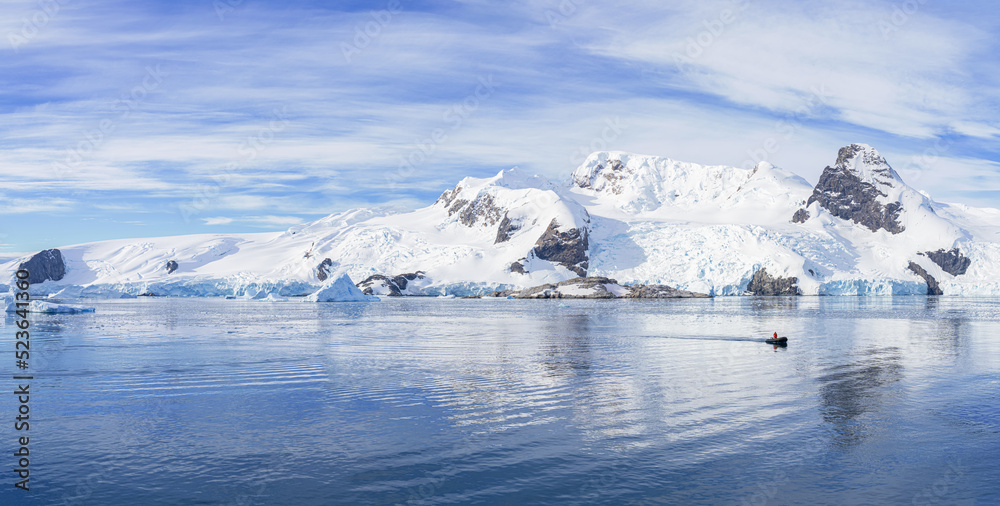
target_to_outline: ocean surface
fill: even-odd
[[[368,304],[146,298],[108,301],[67,301],[97,307],[91,315],[31,315],[30,493],[14,488],[16,395],[4,395],[0,435],[4,457],[0,504],[132,505],[371,504],[935,504],[1000,505],[1000,299],[807,297],[692,300],[540,301],[407,298]],[[14,391],[14,322],[8,315],[3,331],[3,390]],[[760,341],[775,331],[790,338],[787,347],[773,347]]]

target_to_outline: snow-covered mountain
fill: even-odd
[[[907,185],[874,148],[858,143],[841,149],[834,164],[826,168],[815,187],[796,175],[762,162],[753,170],[679,162],[667,158],[615,152],[595,152],[561,184],[511,168],[487,179],[465,178],[426,208],[404,213],[362,208],[334,215],[278,233],[207,235],[107,241],[63,247],[10,261],[1,267],[9,277],[25,261],[44,290],[69,296],[116,296],[120,294],[286,296],[311,293],[325,280],[348,274],[368,293],[387,295],[477,294],[527,288],[583,276],[604,276],[625,284],[665,285],[715,295],[765,294],[842,295],[895,294],[1000,295],[1000,211],[938,203]]]

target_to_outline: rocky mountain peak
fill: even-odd
[[[580,188],[604,191],[619,195],[624,191],[628,178],[634,174],[635,170],[627,165],[627,159],[623,161],[623,153],[615,152],[597,152],[589,156],[584,164],[573,173],[573,185]]]
[[[885,230],[893,234],[898,234],[906,230],[900,221],[900,215],[903,210],[899,197],[901,188],[905,186],[899,177],[877,150],[865,144],[852,144],[839,150],[836,164],[825,168],[806,205],[816,204],[839,218],[864,226],[872,231]],[[795,222],[805,222],[809,217],[809,213],[801,209],[791,218]]]
[[[902,183],[901,179],[884,158],[876,149],[868,145],[855,143],[844,147],[839,150],[835,168],[858,177],[861,181],[875,185],[888,186],[894,186],[898,183]]]

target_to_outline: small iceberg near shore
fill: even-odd
[[[307,296],[305,300],[311,302],[360,302],[379,301],[380,299],[375,296],[366,295],[359,289],[355,285],[348,275],[345,274],[335,280],[327,283],[317,291]]]
[[[95,308],[76,305],[60,304],[35,300],[30,302],[27,307],[18,307],[14,300],[8,299],[6,309],[6,313],[13,313],[19,310],[27,309],[31,313],[58,314],[69,314],[90,313],[95,312]]]

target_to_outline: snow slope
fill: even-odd
[[[752,170],[681,162],[667,158],[616,152],[595,152],[561,184],[513,168],[489,178],[465,178],[428,207],[409,212],[360,209],[334,215],[278,233],[199,235],[95,242],[58,248],[65,259],[66,277],[37,286],[38,292],[74,296],[119,297],[151,292],[157,295],[192,296],[288,297],[308,295],[345,274],[357,282],[374,275],[395,276],[422,271],[402,292],[416,295],[479,294],[555,283],[583,275],[612,277],[626,284],[660,284],[716,295],[743,295],[755,273],[764,268],[770,276],[796,278],[798,290],[805,295],[925,294],[930,282],[912,268],[915,264],[948,295],[1000,295],[1000,211],[939,203],[906,184],[874,148],[859,144],[844,147],[815,187],[794,174],[762,162]],[[958,248],[957,260],[970,262],[964,273],[950,273],[926,253]],[[9,280],[26,255],[0,265]]]

